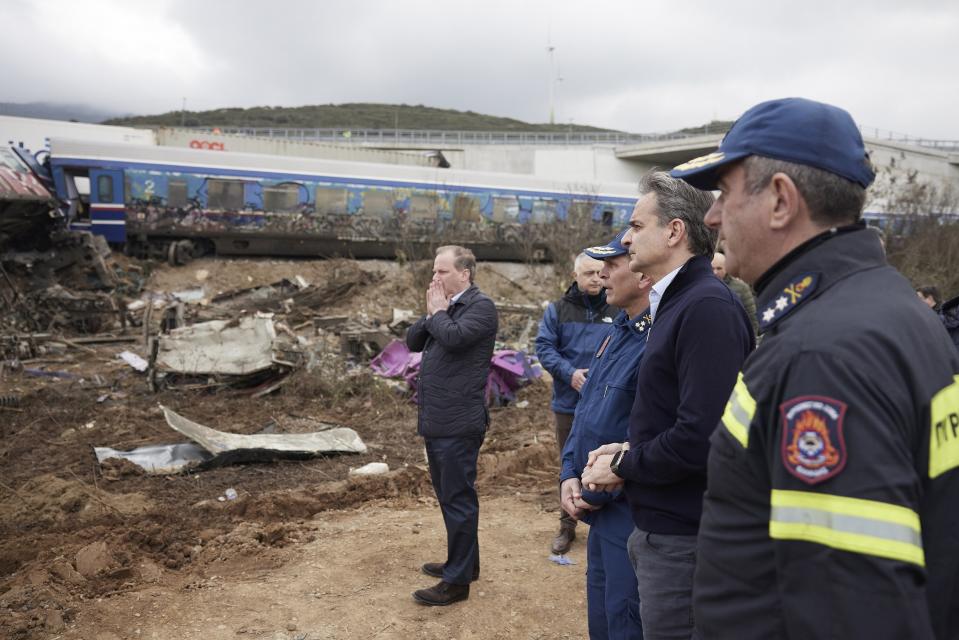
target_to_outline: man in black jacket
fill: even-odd
[[[760,103],[746,112],[731,128],[717,152],[676,167],[672,174],[702,189],[718,189],[721,195],[705,218],[723,237],[729,271],[754,286],[763,341],[745,364],[711,440],[694,588],[696,628],[702,638],[792,638],[949,639],[959,637],[959,555],[956,550],[959,510],[959,360],[945,332],[900,273],[887,264],[878,236],[860,222],[866,191],[874,176],[858,127],[845,110],[810,100],[791,98]]]
[[[478,521],[479,504],[475,486],[477,459],[489,422],[485,393],[498,322],[494,303],[473,284],[477,263],[472,252],[458,245],[437,248],[433,271],[434,275],[426,294],[427,314],[410,327],[406,340],[411,351],[423,353],[416,395],[419,405],[418,432],[425,440],[432,483],[440,504],[447,532],[447,557],[444,563],[432,562],[422,565],[423,573],[442,579],[436,586],[414,592],[413,598],[422,604],[443,606],[468,598],[470,582],[479,576]]]

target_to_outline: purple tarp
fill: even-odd
[[[515,391],[541,375],[538,368],[533,368],[529,359],[523,352],[512,350],[496,350],[493,355],[486,390],[487,404],[494,406],[503,405],[515,399]],[[403,341],[393,340],[382,352],[372,359],[370,366],[377,375],[388,378],[403,378],[413,393],[415,399],[417,378],[421,361],[421,353],[411,353]]]

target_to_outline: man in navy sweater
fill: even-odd
[[[706,465],[710,436],[718,423],[742,365],[754,345],[752,326],[741,303],[723,283],[713,276],[711,265],[716,236],[703,220],[714,200],[710,193],[698,190],[661,172],[647,173],[640,185],[643,196],[636,204],[623,244],[630,248],[630,268],[648,275],[654,282],[649,298],[652,327],[637,377],[637,390],[629,421],[629,443],[602,446],[590,454],[589,469],[582,475],[584,484],[608,490],[624,483],[635,527],[627,545],[637,578],[644,635],[647,640],[690,638],[693,630],[692,588],[696,551],[696,540],[706,482]]]

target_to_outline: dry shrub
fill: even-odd
[[[889,262],[894,266],[917,287],[930,284],[937,286],[946,299],[959,295],[959,223],[948,221],[937,216],[905,216],[890,235],[887,248]]]
[[[383,380],[376,377],[368,366],[351,363],[336,354],[327,353],[321,355],[311,368],[306,368],[295,371],[286,387],[286,391],[299,397],[321,398],[329,401],[330,406],[335,406],[352,399],[368,400],[378,402],[396,399],[397,394]]]

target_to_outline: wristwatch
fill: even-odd
[[[619,472],[619,466],[628,448],[624,448],[614,454],[611,460],[610,465],[610,469],[612,473],[621,478],[623,478]]]

